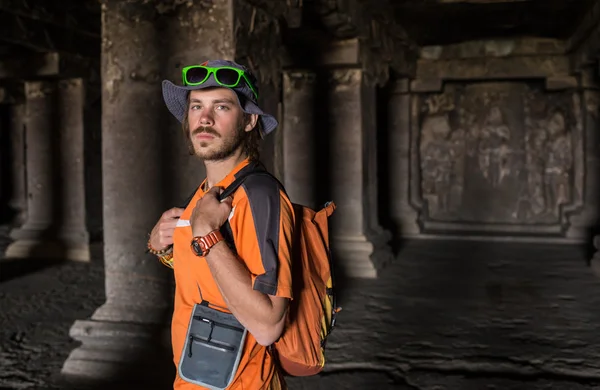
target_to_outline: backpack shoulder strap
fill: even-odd
[[[199,188],[200,187],[196,187],[192,192],[182,204],[181,208],[186,209],[189,204],[195,195]]]
[[[245,180],[252,176],[259,175],[265,175],[277,180],[274,176],[269,173],[260,163],[252,162],[241,170],[238,175],[230,185],[224,189],[222,193],[218,197],[219,201],[221,201],[229,196],[232,196],[239,187],[243,184]],[[232,251],[237,254],[232,230],[228,220],[227,219],[221,228],[221,232]],[[281,184],[278,180],[279,185],[281,186]],[[194,194],[192,196],[188,202],[190,201]]]
[[[223,191],[218,198],[220,201],[234,194],[237,189],[245,182],[245,180],[252,176],[263,175],[273,177],[269,172],[257,163],[253,163],[249,166],[245,167],[231,184],[226,188]],[[226,220],[220,230],[225,239],[228,243],[231,250],[236,254],[237,254],[234,237],[229,220]]]
[[[270,173],[266,169],[261,163],[257,162],[252,162],[240,171],[235,179],[219,196],[219,200],[225,199],[227,197],[232,195],[249,177],[261,175],[270,177],[278,183],[281,188],[283,188],[282,184]]]

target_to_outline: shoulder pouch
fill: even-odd
[[[246,337],[247,331],[232,314],[219,311],[204,304],[196,304],[193,309],[186,335],[186,340],[179,364],[178,369],[180,377],[188,382],[214,390],[219,390],[227,388],[233,380],[238,368]]]

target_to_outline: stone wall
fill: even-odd
[[[402,148],[402,153],[390,153],[392,166],[389,180],[396,183],[392,189],[392,217],[406,235],[433,235],[440,234],[537,239],[581,240],[586,238],[587,229],[596,217],[595,205],[597,173],[588,162],[596,159],[597,151],[585,146],[597,130],[597,122],[587,114],[592,108],[586,105],[582,82],[571,74],[570,62],[560,41],[535,39],[509,41],[480,41],[442,47],[425,47],[421,51],[416,78],[410,82],[399,80],[391,94],[390,113],[391,148]]]

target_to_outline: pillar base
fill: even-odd
[[[175,373],[170,346],[170,336],[168,327],[155,325],[113,322],[90,320],[77,320],[70,329],[70,335],[73,339],[82,342],[81,346],[73,350],[65,361],[61,370],[61,375],[72,382],[93,382],[126,383],[133,385],[150,385],[154,388],[171,388]]]
[[[57,242],[53,242],[32,240],[19,240],[10,244],[7,248],[5,254],[5,259],[34,258],[59,259],[86,262],[90,262],[90,253],[88,245],[79,245],[65,244]]]
[[[57,241],[41,240],[29,240],[18,240],[11,243],[7,248],[4,256],[6,259],[33,258],[41,258],[50,259],[69,260],[85,262],[90,262],[90,254],[89,245],[85,244],[74,244]]]
[[[336,236],[332,237],[332,246],[333,260],[337,267],[342,272],[344,276],[352,278],[377,278],[379,271],[393,259],[393,254],[390,248],[385,243],[389,234],[383,232],[370,239],[363,235],[359,236]]]

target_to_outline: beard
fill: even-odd
[[[190,144],[190,150],[192,150],[197,157],[204,161],[215,161],[224,160],[231,156],[243,145],[246,135],[243,121],[241,121],[236,125],[236,130],[232,135],[225,137],[221,136],[213,127],[199,127],[190,132],[188,140]],[[204,133],[214,136],[214,139],[207,141],[202,141],[196,144],[192,141],[195,135],[199,134]]]

